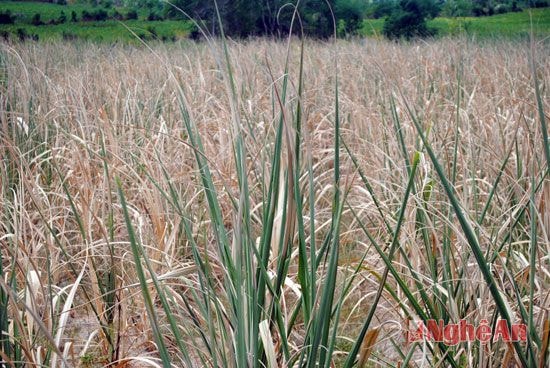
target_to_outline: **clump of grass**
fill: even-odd
[[[527,366],[546,363],[548,347],[548,179],[545,75],[549,75],[544,44],[531,57],[528,43],[507,41],[479,44],[464,40],[402,45],[379,41],[326,43],[292,40],[285,42],[258,40],[236,43],[219,40],[135,48],[75,43],[2,45],[1,136],[0,328],[1,364],[82,365],[114,365],[132,362],[158,366],[329,366],[380,365],[470,366],[514,362]],[[529,340],[522,345],[463,343],[453,346],[433,342],[406,344],[403,333],[408,321],[434,319],[453,323],[463,318],[474,324],[503,318],[528,325]]]

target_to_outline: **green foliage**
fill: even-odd
[[[25,28],[17,28],[15,33],[17,37],[18,40],[23,42],[29,39],[36,41],[40,38],[39,37],[37,34],[29,34]]]
[[[10,10],[5,10],[7,11],[1,11],[0,14],[0,24],[13,24],[15,20],[15,17],[12,15]]]
[[[397,1],[393,0],[387,0],[389,1],[381,0],[374,0],[368,7],[367,5],[366,14],[368,18],[377,19],[383,18],[387,16],[390,16],[393,11],[398,7]]]
[[[124,16],[116,9],[115,8],[112,12],[111,17],[112,19],[119,20],[123,20],[124,18]]]
[[[257,33],[256,26],[256,21],[257,13],[254,1],[244,0],[235,0],[226,2],[224,7],[221,9],[224,22],[224,32],[235,37],[244,37],[255,34]]]
[[[62,11],[57,21],[59,23],[65,23],[67,21],[67,17],[64,11]]]
[[[427,26],[437,30],[437,34],[441,36],[456,36],[461,35],[468,36],[472,36],[476,38],[490,38],[497,37],[512,38],[527,37],[531,31],[538,38],[544,38],[550,36],[550,8],[534,9],[527,11],[518,12],[495,15],[490,17],[469,17],[455,18],[439,17],[427,21]],[[363,36],[377,36],[382,34],[384,20],[380,19],[364,19],[359,30],[359,34]]]
[[[236,1],[219,1],[217,4],[220,17],[224,26],[224,32],[229,35],[239,37],[244,37],[250,35],[257,34],[257,20],[259,19],[261,11],[253,1],[238,0]],[[172,19],[187,19],[191,18],[197,21],[208,33],[220,34],[219,30],[218,19],[215,5],[213,1],[191,0],[175,0],[172,5],[166,3],[164,11],[165,18]]]
[[[449,0],[444,3],[442,10],[442,15],[448,17],[463,17],[468,16],[472,14],[472,2],[467,0]]]
[[[81,15],[81,16],[82,21],[89,21],[93,20],[93,16],[91,14],[88,10],[84,10]]]
[[[143,34],[147,39],[156,40],[151,37],[149,32],[143,32],[149,27],[154,28],[158,35],[158,39],[163,41],[170,42],[188,38],[192,29],[190,22],[174,21],[156,21],[152,22],[145,20],[134,20],[124,21],[124,24],[113,20],[108,20],[100,23],[93,21],[87,22],[73,23],[69,22],[57,24],[47,24],[40,26],[35,26],[28,24],[23,24],[5,25],[0,27],[0,31],[5,31],[7,36],[13,40],[18,40],[17,28],[19,28],[25,31],[27,35],[26,39],[30,39],[34,35],[41,40],[85,40],[93,42],[121,42],[131,44],[138,44],[142,43],[128,29],[138,34]]]
[[[426,20],[435,17],[439,11],[438,5],[432,0],[401,0],[398,7],[394,9],[390,16],[385,21],[383,29],[383,34],[390,39],[399,39],[403,38],[408,40],[413,38],[422,37],[427,37],[435,35],[436,31],[432,28],[428,27]]]
[[[447,18],[438,18],[428,21],[428,25],[438,30],[438,34],[445,35],[458,35],[462,34],[478,38],[497,37],[522,37],[527,38],[531,31],[537,37],[543,38],[548,36],[550,32],[550,8],[534,9],[519,12],[513,12],[485,17]]]
[[[137,20],[138,18],[138,14],[136,10],[134,9],[127,11],[125,18],[127,20]]]
[[[149,21],[155,21],[162,20],[163,18],[162,16],[155,11],[152,11],[148,14],[147,19]]]
[[[304,33],[308,35],[314,35],[322,38],[326,38],[334,34],[335,27],[333,16],[330,9],[334,9],[335,1],[328,1],[328,3],[322,0],[311,1],[305,2],[303,6],[299,8],[303,21]]]
[[[471,3],[473,3],[472,8],[472,15],[477,16],[489,16],[494,14],[494,6],[492,1],[488,0],[476,0]]]
[[[108,12],[104,9],[98,9],[90,12],[86,10],[85,9],[82,13],[82,21],[104,21],[108,19]]]
[[[155,39],[158,39],[158,33],[154,27],[152,26],[148,26],[147,28],[147,32],[149,32],[151,36]]]
[[[291,30],[298,34],[304,33],[309,36],[324,38],[334,35],[336,23],[340,25],[340,31],[342,35],[356,33],[364,14],[365,6],[364,0],[305,0],[298,2],[289,2],[285,0],[262,0],[248,1],[244,0],[228,1],[221,0],[217,2],[220,17],[226,34],[233,37],[244,37],[255,35],[286,36]],[[218,20],[213,0],[204,1],[198,0],[176,0],[171,4],[166,4],[164,10],[165,17],[169,19],[184,19],[193,18],[209,32],[215,34],[220,34]],[[295,17],[295,12],[300,18]]]
[[[66,41],[70,41],[78,39],[78,36],[74,33],[67,30],[63,30],[62,33],[62,39]]]
[[[214,13],[214,9],[212,5],[209,1],[193,0],[176,0],[171,2],[171,4],[165,4],[163,12],[165,17],[169,19],[185,19],[189,17],[199,20],[205,20],[210,17],[211,18]]]
[[[364,1],[360,0],[336,0],[334,12],[336,17],[338,21],[342,21],[346,22],[347,27],[350,32],[354,33],[358,29],[360,22],[365,16],[365,5]]]
[[[502,14],[510,12],[518,12],[524,9],[531,8],[548,7],[550,4],[548,0],[471,0],[446,0],[442,7],[442,15],[449,17],[456,17],[473,16],[477,17],[486,16],[491,16],[497,14]]]
[[[130,28],[137,27],[135,32],[147,38],[151,34],[143,31],[152,26],[159,31],[159,40],[170,41],[199,34],[180,11],[151,1],[127,1],[114,3],[107,14],[107,19],[98,24],[96,12],[103,10],[98,1],[95,8],[88,4],[78,3],[63,6],[53,3],[43,3],[0,0],[0,30],[3,38],[18,39],[16,29],[20,28],[43,39],[65,39],[82,38],[93,40],[134,42],[135,38],[126,28],[113,20],[123,20]],[[434,29],[441,35],[457,35],[461,34],[483,37],[501,36],[510,37],[526,36],[531,28],[536,36],[547,37],[550,32],[550,8],[532,9],[528,12],[512,12],[486,17],[437,18],[426,20],[427,31]],[[235,22],[236,14],[230,15],[228,9],[234,9],[239,3],[228,4],[228,1],[220,1],[220,14],[224,23],[236,23],[225,30],[233,37],[244,37],[243,26],[253,30],[252,35],[268,35],[277,37],[288,35],[294,11],[292,6],[283,6],[284,0],[265,0],[252,7],[244,8],[240,14],[252,14],[255,22]],[[357,34],[364,36],[382,35],[384,19],[372,19],[396,7],[402,8],[394,1],[379,1],[365,6],[363,0],[336,0],[331,3],[336,17],[336,29],[338,37],[347,37]],[[305,1],[299,10],[306,34],[316,36],[327,37],[333,34],[332,16],[326,7],[322,9],[316,1]],[[182,0],[182,6],[210,32],[215,34],[219,31],[212,0],[204,1]],[[470,4],[465,0],[448,0],[442,7],[441,15],[454,14],[464,16],[469,8],[461,8],[462,4]],[[40,26],[31,25],[35,13],[40,13]],[[293,33],[300,34],[300,23],[295,19]],[[85,11],[89,17],[81,24],[80,14]],[[519,0],[515,3],[516,9],[524,7],[525,3]],[[505,1],[494,0],[497,5]],[[170,19],[162,22],[166,14]],[[127,19],[127,13],[134,19]],[[317,29],[322,25],[324,29]]]
[[[37,26],[42,25],[44,24],[41,19],[41,14],[39,13],[35,13],[31,21],[31,24]]]
[[[58,19],[63,10],[68,15],[72,10],[79,14],[84,10],[93,10],[88,4],[76,3],[69,5],[60,5],[54,2],[49,3],[43,2],[11,1],[0,0],[0,9],[6,11],[10,11],[14,18],[14,23],[30,23],[34,14],[39,13],[41,14],[41,20],[45,23],[49,23],[50,21]]]

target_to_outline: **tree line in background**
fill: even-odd
[[[338,36],[355,35],[364,18],[385,18],[384,33],[389,38],[408,38],[434,35],[435,31],[427,26],[426,20],[439,16],[455,17],[472,16],[485,16],[521,10],[532,7],[544,7],[549,5],[549,0],[303,0],[299,1],[279,0],[217,0],[218,8],[225,32],[232,36],[242,37],[252,35],[273,35],[288,34],[293,14],[296,9],[299,16],[295,28],[307,35],[318,37],[328,37],[336,31]],[[175,0],[171,2],[178,8],[168,5],[164,6],[163,17],[171,19],[183,19],[187,16],[182,14],[181,10],[195,19],[200,20],[200,24],[213,33],[217,33],[217,17],[213,1],[197,0]],[[297,9],[293,4],[298,4]]]
[[[205,30],[211,34],[220,34],[218,13],[226,35],[240,38],[252,36],[282,36],[292,32],[325,39],[335,33],[341,37],[356,34],[364,18],[385,18],[383,34],[391,39],[433,36],[436,31],[428,27],[426,20],[439,16],[453,17],[474,16],[485,16],[516,11],[531,7],[544,7],[549,5],[549,0],[303,0],[299,1],[281,0],[216,0],[172,0],[168,3],[158,0],[87,0],[80,1],[90,5],[90,10],[83,10],[79,15],[73,10],[69,15],[62,11],[59,18],[43,22],[39,13],[35,14],[29,22],[34,25],[55,24],[67,22],[105,21],[109,19],[124,20],[138,19],[138,10],[146,15],[140,17],[150,21],[167,20],[188,20],[190,16]],[[16,16],[4,11],[0,13],[0,24],[13,23]],[[67,5],[67,0],[46,1],[61,5]],[[198,38],[200,34],[197,28],[191,35]]]

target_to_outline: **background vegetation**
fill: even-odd
[[[385,35],[390,38],[405,38],[460,34],[478,37],[489,37],[501,35],[508,37],[522,37],[531,26],[537,35],[544,37],[550,32],[550,11],[545,1],[461,1],[450,0],[443,2],[432,0],[368,1],[360,0],[304,0],[299,2],[299,19],[295,20],[294,33],[302,32],[311,37],[326,38],[336,32],[339,37],[366,36],[374,34]],[[211,34],[218,34],[217,17],[213,1],[176,0],[173,4],[177,7],[156,0],[124,1],[77,2],[66,4],[63,0],[59,3],[12,1],[0,0],[0,37],[20,39],[31,38],[39,39],[82,38],[94,40],[136,42],[136,37],[127,28],[148,41],[155,39],[170,41],[188,37],[196,38],[201,36],[188,17],[192,17]],[[219,1],[219,10],[226,34],[234,38],[267,35],[273,37],[284,37],[289,32],[295,8],[288,1],[278,0],[252,1]]]

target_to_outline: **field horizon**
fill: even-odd
[[[28,1],[0,0],[0,11],[10,12],[14,18],[14,24],[0,24],[0,37],[16,41],[21,38],[33,39],[37,37],[39,41],[82,40],[110,43],[118,42],[139,45],[142,40],[150,43],[155,41],[174,42],[189,39],[195,28],[190,20],[159,19],[159,9],[135,8],[130,6],[104,7],[81,3],[74,3],[67,5]],[[427,25],[438,32],[436,37],[451,37],[481,39],[503,38],[508,39],[528,39],[530,33],[541,39],[550,36],[550,6],[540,8],[526,8],[521,11],[478,17],[469,16],[451,17],[440,16],[428,20]],[[359,21],[358,29],[351,34],[337,30],[339,37],[372,38],[381,38],[385,17],[378,18],[365,18]],[[83,11],[92,14],[102,10],[107,14],[108,18],[103,20],[82,20]],[[123,19],[130,10],[135,10],[136,19]],[[37,14],[41,15],[39,24],[33,24],[33,19]],[[119,19],[112,19],[115,10]],[[73,11],[77,20],[70,20]],[[62,22],[58,21],[63,14],[65,18]],[[150,14],[156,15],[153,19],[149,19]],[[283,32],[282,39],[287,33]]]

